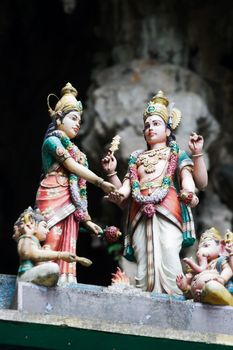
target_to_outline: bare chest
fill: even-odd
[[[157,178],[162,177],[163,177],[166,171],[168,164],[168,160],[170,152],[170,149],[166,147],[166,148],[159,152],[154,151],[156,150],[148,151],[147,151],[138,156],[137,165],[139,179],[140,183],[142,183],[146,181],[151,181]]]

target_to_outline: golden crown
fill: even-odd
[[[181,120],[181,112],[177,108],[173,108],[173,106],[169,111],[169,101],[167,97],[165,96],[164,92],[160,90],[156,95],[152,97],[144,111],[143,118],[144,116],[144,123],[146,119],[146,118],[153,115],[157,115],[161,117],[168,126],[173,130],[178,126]]]
[[[68,111],[74,110],[80,113],[82,113],[83,109],[81,101],[78,101],[76,98],[78,94],[78,91],[68,82],[61,90],[60,95],[61,93],[61,97],[59,100],[58,97],[54,94],[49,94],[47,98],[47,100],[48,110],[51,117],[55,116],[58,112],[65,113],[70,112]],[[58,100],[54,110],[50,107],[49,100],[51,96],[55,96]]]
[[[206,231],[202,233],[200,237],[200,241],[199,244],[209,240],[213,240],[220,241],[221,239],[221,235],[219,231],[215,227],[211,227],[211,228],[206,230]]]

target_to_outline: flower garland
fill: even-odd
[[[86,184],[86,180],[77,176],[76,174],[70,173],[69,178],[69,185],[71,196],[72,201],[76,208],[75,215],[76,221],[80,221],[84,220],[87,210],[87,199]],[[83,164],[84,166],[88,167],[87,159],[85,155],[81,152],[75,144],[71,142],[69,138],[61,131],[56,130],[51,133],[47,136],[54,136],[60,139],[61,143],[75,161],[78,161],[78,155],[81,154],[84,159]]]
[[[139,151],[132,153],[129,160],[129,171],[131,187],[132,192],[132,196],[137,203],[149,205],[144,208],[144,214],[148,217],[152,217],[155,211],[154,205],[162,201],[166,196],[170,188],[172,182],[173,176],[177,167],[179,149],[177,144],[174,140],[168,145],[171,149],[171,153],[168,162],[168,166],[164,177],[163,178],[161,186],[155,189],[151,195],[145,195],[141,194],[137,168],[137,158],[140,153]]]

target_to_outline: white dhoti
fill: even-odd
[[[134,254],[136,259],[136,263],[128,262],[124,259],[122,262],[122,267],[126,274],[131,277],[131,282],[134,273],[135,282],[136,286],[142,289],[161,293],[165,292],[169,294],[182,294],[176,284],[176,276],[182,273],[182,268],[179,255],[182,243],[182,233],[179,228],[163,216],[157,213],[150,219],[142,217],[135,230],[132,236],[132,245],[134,249]]]

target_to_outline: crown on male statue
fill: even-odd
[[[54,94],[49,94],[47,98],[47,100],[48,110],[51,117],[55,116],[58,112],[65,113],[65,114],[73,110],[79,112],[77,113],[82,113],[83,109],[81,101],[78,101],[76,98],[78,94],[78,92],[69,82],[61,89],[61,93],[60,93],[62,97],[60,99]],[[49,100],[50,96],[55,96],[58,100],[54,110],[50,107]]]
[[[156,95],[152,97],[143,113],[144,121],[150,116],[155,115],[156,115],[160,116],[169,127],[173,130],[179,125],[181,118],[181,112],[177,108],[173,108],[174,103],[172,103],[170,107],[169,105],[169,101],[167,97],[165,96],[164,92],[160,90]]]
[[[200,237],[200,242],[198,243],[202,243],[206,241],[211,240],[220,241],[221,239],[221,235],[219,231],[214,227],[210,227],[212,228],[206,230],[206,231],[202,233]]]

